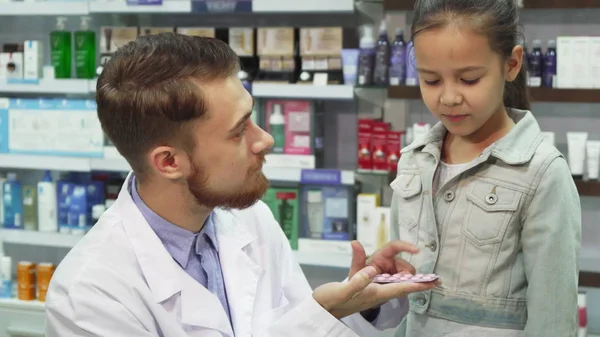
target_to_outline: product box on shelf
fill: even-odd
[[[0,53],[0,80],[6,81],[7,80],[22,80],[24,75],[24,70],[23,66],[24,60],[22,52],[12,52],[10,53]]]
[[[209,27],[177,27],[175,31],[179,34],[191,36],[197,36],[214,38],[215,36],[215,28]]]
[[[71,201],[71,196],[75,187],[74,183],[67,181],[58,181],[57,184],[57,212],[59,232],[65,234],[70,233],[69,216],[70,207]]]
[[[100,27],[99,47],[100,57],[100,65],[103,66],[110,58],[113,53],[120,47],[128,43],[137,39],[138,35],[138,27]]]
[[[372,161],[373,171],[378,172],[387,172],[389,167],[388,162],[388,144],[387,146],[389,128],[390,128],[389,124],[382,122],[374,122],[373,126],[372,147]]]
[[[288,239],[292,249],[297,249],[298,243],[298,227],[299,205],[298,201],[299,197],[299,190],[292,188],[283,188],[273,187],[268,189],[262,199],[271,210],[275,218],[281,226],[283,231]]]
[[[36,264],[32,262],[26,261],[22,261],[17,264],[17,295],[18,299],[26,301],[36,300]]]
[[[359,170],[369,170],[369,171],[373,169],[373,163],[372,159],[373,147],[372,143],[374,121],[370,119],[359,119],[358,124],[358,166]]]
[[[145,36],[154,35],[162,33],[171,33],[175,31],[175,27],[140,27],[139,31],[139,35],[141,36]]]
[[[401,155],[402,140],[403,132],[399,131],[388,131],[387,136],[387,169],[391,172],[397,171],[397,165]]]
[[[13,153],[39,155],[76,156],[91,157],[102,157],[103,151],[104,136],[96,112],[96,106],[94,100],[40,99],[11,99],[8,111],[8,126],[7,135],[0,135],[0,138],[8,138],[8,152]]]
[[[299,155],[312,155],[313,147],[313,133],[314,129],[313,124],[313,107],[311,101],[291,100],[269,100],[265,102],[264,117],[265,130],[273,136],[275,142],[271,152],[276,154]]]
[[[373,254],[377,249],[377,242],[376,238],[377,234],[377,227],[373,227],[373,221],[372,219],[375,214],[375,210],[380,206],[380,198],[378,194],[359,194],[357,197],[356,209],[357,207],[357,216],[356,220],[357,224],[357,239],[364,247],[366,254]]]
[[[353,193],[353,186],[332,186],[304,185],[302,188],[300,214],[301,224],[298,251],[313,252],[350,253],[351,249],[349,241],[355,238],[354,206]]]
[[[300,40],[301,74],[298,82],[303,82],[323,84],[339,84],[344,83],[341,57],[343,45],[343,29],[340,27],[310,27],[310,28],[300,28]],[[324,83],[318,83],[319,81],[315,79],[317,74],[321,75],[325,79]]]
[[[299,66],[296,55],[296,29],[292,27],[262,27],[257,29],[257,53],[259,57],[259,79],[263,81],[277,81],[293,83],[295,81],[297,72]]]

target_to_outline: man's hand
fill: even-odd
[[[352,265],[350,270],[348,282],[344,283],[336,282],[325,284],[314,290],[313,297],[317,302],[338,319],[362,311],[378,306],[392,299],[405,296],[410,293],[424,291],[435,287],[436,283],[397,283],[381,284],[373,283],[372,279],[379,273],[414,273],[414,268],[408,262],[396,257],[401,252],[417,253],[418,249],[410,244],[400,241],[392,241],[375,253],[367,260],[363,247],[355,240],[352,244],[353,252]]]

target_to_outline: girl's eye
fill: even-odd
[[[462,79],[461,81],[465,84],[469,85],[473,85],[479,82],[479,79],[475,79],[471,80]]]
[[[432,85],[430,86],[436,85],[441,81],[439,80],[429,81],[425,80],[424,83],[428,84],[426,85]]]

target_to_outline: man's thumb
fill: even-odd
[[[358,272],[350,278],[346,284],[348,290],[346,294],[348,299],[353,297],[369,285],[377,274],[376,268],[372,266],[367,266]]]

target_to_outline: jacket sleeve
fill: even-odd
[[[85,294],[86,290],[82,288],[83,292],[69,298],[60,298],[55,301],[49,300],[46,304],[45,319],[46,323],[45,332],[45,337],[157,337],[144,328],[134,315],[115,299],[108,296],[93,296],[94,301],[89,301],[89,294]],[[79,292],[78,288],[72,291]]]
[[[526,298],[528,318],[525,329],[524,337],[555,336],[574,337],[577,333],[577,306],[579,253],[581,241],[581,209],[579,196],[568,166],[563,157],[555,157],[548,165],[546,170],[541,173],[535,192],[524,214],[521,235],[524,267],[528,283]]]

